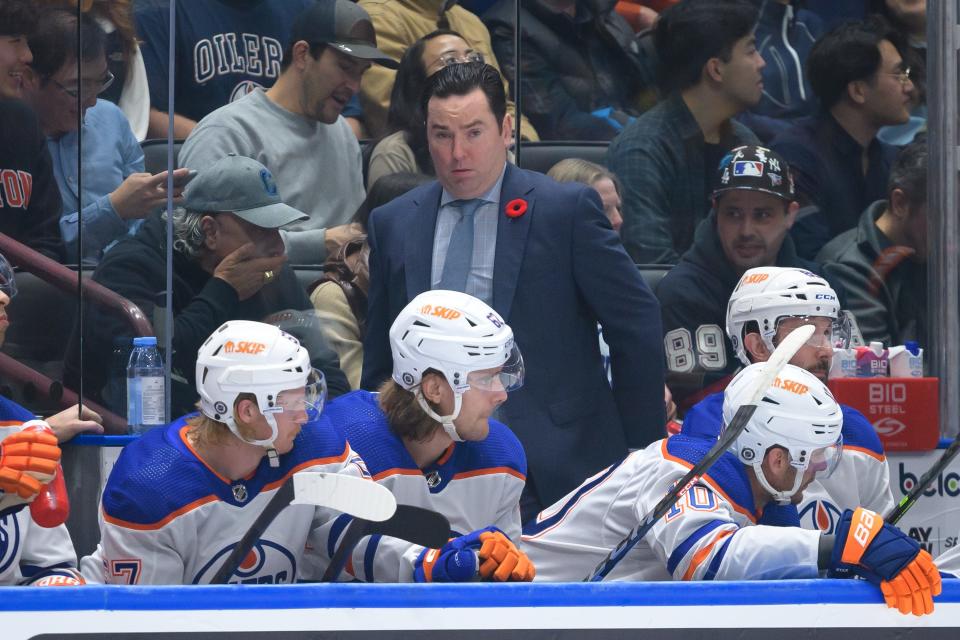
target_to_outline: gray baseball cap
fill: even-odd
[[[398,68],[399,63],[378,49],[375,30],[369,15],[361,6],[349,0],[317,0],[297,17],[293,26],[291,42],[295,43],[302,40],[310,44],[325,43],[347,55],[375,62],[392,69]]]
[[[263,228],[278,228],[291,223],[309,219],[308,215],[283,203],[272,174],[265,166],[253,159],[234,154],[230,154],[197,173],[197,177],[188,184],[184,192],[184,207],[195,211],[212,212],[231,212],[250,223]]]

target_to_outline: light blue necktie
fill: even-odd
[[[451,290],[465,292],[467,280],[472,264],[474,237],[474,217],[477,210],[485,202],[479,198],[455,201],[450,204],[458,207],[461,217],[454,227],[447,250],[439,286],[440,289]]]

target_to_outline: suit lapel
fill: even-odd
[[[498,212],[497,234],[494,269],[493,298],[493,308],[509,323],[509,317],[525,252],[525,246],[535,206],[535,199],[532,194],[533,187],[525,182],[521,170],[508,163],[504,177]],[[507,204],[516,199],[524,199],[527,204],[527,212],[516,218],[507,217],[504,212]]]
[[[434,237],[442,189],[438,182],[434,182],[424,195],[414,201],[415,211],[411,219],[411,225],[408,231],[404,257],[405,277],[408,301],[431,288],[431,273]]]

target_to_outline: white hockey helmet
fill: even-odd
[[[816,472],[816,477],[827,477],[833,472],[842,455],[842,415],[840,407],[826,386],[807,370],[787,364],[765,393],[753,415],[730,449],[744,464],[752,467],[762,486],[780,503],[787,504],[801,486],[806,470],[812,465]],[[757,376],[761,374],[767,363],[757,363],[745,367],[731,382],[724,392],[723,412],[724,428],[729,425],[740,406],[750,401],[747,396]],[[790,463],[797,471],[793,487],[787,491],[778,491],[771,486],[761,467],[767,450],[775,446],[786,449],[790,457]]]
[[[279,434],[275,415],[286,411],[297,413],[305,411],[311,420],[319,415],[326,397],[326,387],[323,373],[312,369],[309,354],[294,337],[272,325],[253,321],[233,320],[222,324],[199,348],[196,366],[196,384],[200,399],[201,412],[207,417],[225,424],[235,436],[248,443],[267,448],[271,466],[277,466],[277,453],[273,445]],[[271,437],[261,440],[251,440],[240,434],[234,418],[234,403],[241,393],[255,394],[258,407],[271,427]]]
[[[764,343],[771,352],[776,348],[772,341],[777,332],[779,321],[786,317],[825,317],[834,320],[831,336],[832,346],[842,346],[849,340],[850,328],[840,317],[840,306],[838,296],[825,279],[811,272],[798,268],[758,267],[747,270],[740,279],[728,302],[726,318],[726,330],[736,355],[745,366],[751,364],[743,340],[746,324],[756,322]],[[822,341],[822,334],[815,334],[811,340]]]
[[[512,330],[493,309],[480,300],[462,292],[443,290],[433,290],[419,294],[399,313],[389,332],[393,361],[393,380],[404,389],[414,391],[423,410],[440,423],[453,440],[462,441],[452,422],[459,416],[463,393],[470,389],[513,391],[523,385],[524,372],[523,359],[515,343]],[[455,402],[453,413],[448,416],[439,416],[424,399],[419,388],[423,374],[430,369],[441,373],[454,392]],[[473,372],[501,368],[496,375],[480,375]]]

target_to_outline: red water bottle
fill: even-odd
[[[40,492],[30,505],[30,510],[32,518],[38,525],[44,528],[53,528],[65,523],[69,515],[70,507],[61,465],[58,464],[55,476]],[[24,431],[46,431],[53,433],[52,429],[42,420],[33,420],[24,424]]]

